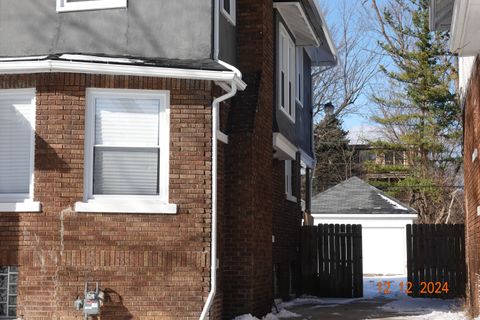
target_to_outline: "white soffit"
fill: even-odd
[[[296,159],[296,155],[297,149],[287,138],[280,133],[274,133],[273,136],[273,146],[275,151],[275,158],[281,160],[294,160]]]
[[[455,4],[451,29],[451,33],[450,50],[455,53],[457,53],[461,56],[476,56],[480,51],[480,43],[479,39],[480,29],[480,19],[478,18],[480,15],[480,1],[476,0],[457,0]]]
[[[287,25],[288,29],[292,32],[295,38],[295,42],[296,46],[319,46],[320,42],[315,33],[311,25],[301,4],[297,2],[280,2],[278,3],[274,3],[274,7],[279,11],[282,17]]]

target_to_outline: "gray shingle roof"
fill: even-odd
[[[380,190],[363,181],[357,177],[353,177],[323,192],[316,195],[312,198],[312,214],[417,214],[415,210],[402,203],[398,200],[387,195]]]

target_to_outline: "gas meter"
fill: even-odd
[[[81,310],[82,308],[86,320],[90,316],[100,315],[100,309],[104,299],[104,293],[99,290],[99,282],[93,283],[86,282],[84,290],[84,297],[82,301],[78,296],[74,303],[75,310]],[[95,285],[93,288],[93,284]]]

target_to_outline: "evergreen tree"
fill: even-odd
[[[315,126],[314,134],[315,136],[315,151],[317,163],[315,169],[313,185],[314,190],[314,194],[321,192],[351,177],[351,163],[352,153],[348,147],[349,141],[347,138],[348,132],[342,129],[342,122],[334,115],[327,114],[323,120]]]
[[[385,128],[386,139],[376,143],[377,147],[392,150],[407,150],[409,164],[412,169],[407,179],[396,182],[391,188],[398,196],[402,196],[409,201],[411,205],[419,211],[420,221],[433,223],[444,222],[451,213],[453,198],[456,193],[450,186],[459,184],[458,175],[461,164],[461,110],[455,94],[455,82],[457,75],[452,56],[447,53],[448,32],[429,32],[429,0],[392,0],[382,12],[378,7],[376,0],[372,0],[383,38],[379,44],[384,53],[388,56],[391,63],[388,67],[382,65],[381,70],[386,76],[390,84],[390,90],[374,96],[373,100],[378,107],[379,114],[372,119]]]

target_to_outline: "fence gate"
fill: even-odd
[[[303,293],[324,297],[340,297],[344,298],[359,297],[363,296],[362,240],[362,230],[361,225],[329,224],[315,226],[306,226],[302,227],[301,241],[301,256],[302,262],[301,266],[302,286]]]
[[[465,230],[463,224],[455,225],[449,225],[416,224],[412,225],[407,225],[407,258],[408,280],[407,292],[414,297],[427,297],[446,298],[461,297],[465,296],[466,280],[465,241]]]

